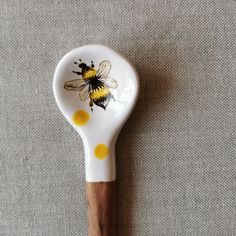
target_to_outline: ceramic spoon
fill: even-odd
[[[128,61],[118,53],[108,47],[100,45],[88,45],[73,50],[68,53],[61,59],[56,68],[53,83],[53,89],[55,98],[60,110],[68,121],[80,135],[84,144],[86,173],[89,223],[89,236],[111,236],[115,235],[114,228],[114,215],[115,183],[116,178],[115,157],[115,144],[119,133],[134,107],[138,96],[139,88],[139,82],[137,74],[134,69]]]

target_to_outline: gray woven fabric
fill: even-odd
[[[65,120],[56,105],[52,91],[52,80],[55,67],[60,58],[72,49],[85,44],[98,43],[108,45],[124,54],[137,68],[141,82],[141,91],[139,100],[134,112],[122,131],[117,144],[117,167],[118,171],[117,192],[116,230],[118,236],[194,236],[201,235],[236,236],[236,59],[236,2],[232,0],[171,0],[131,1],[99,0],[95,1],[31,0],[0,0],[0,103],[1,107],[0,120],[0,236],[71,236],[87,234],[87,210],[84,186],[84,169],[83,148],[81,139]]]

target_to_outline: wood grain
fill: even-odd
[[[87,190],[88,210],[89,232],[89,236],[115,236],[114,223],[114,219],[115,197],[115,181],[111,182],[87,182]]]

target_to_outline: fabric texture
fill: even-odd
[[[52,81],[55,67],[62,56],[69,51],[79,46],[96,43],[107,45],[121,52],[133,63],[139,73],[141,84],[140,96],[135,109],[121,133],[116,147],[117,167],[117,190],[116,231],[119,236],[188,236],[208,235],[229,236],[236,235],[236,77],[236,0],[158,0],[142,1],[88,0],[84,1],[68,0],[30,0],[1,0],[0,5],[0,159],[0,236],[64,236],[87,235],[87,206],[86,201],[83,145],[79,136],[64,119],[54,100],[52,89]]]

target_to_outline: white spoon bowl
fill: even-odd
[[[139,80],[136,71],[126,59],[118,53],[108,47],[100,45],[88,45],[73,50],[68,53],[61,59],[56,68],[53,83],[53,91],[58,106],[64,116],[79,134],[83,141],[85,153],[86,173],[86,178],[87,182],[107,182],[116,180],[115,157],[115,145],[119,132],[133,109],[137,99],[139,91]]]

